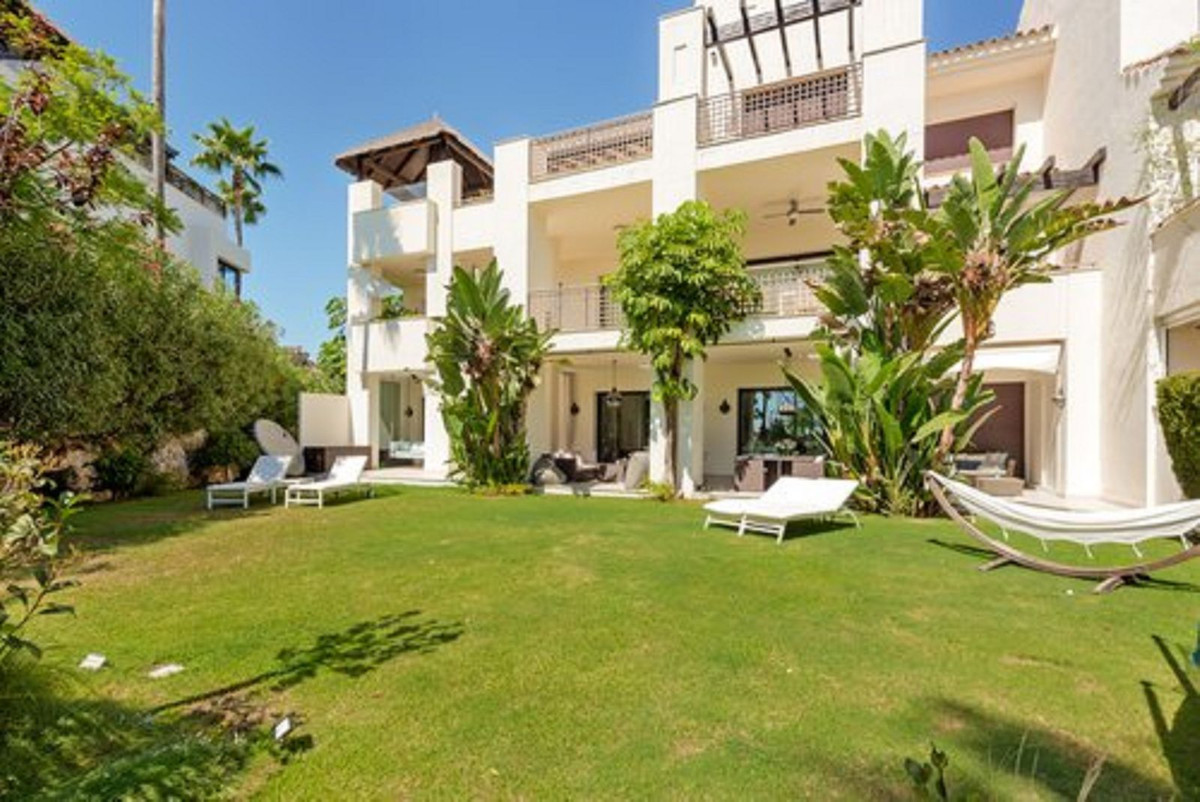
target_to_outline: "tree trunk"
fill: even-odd
[[[166,152],[165,65],[165,0],[153,0],[153,20],[152,89],[154,106],[160,118],[161,131],[155,131],[152,136],[152,168],[156,197],[160,204],[165,205],[166,161]],[[156,231],[159,247],[165,245],[165,233],[161,220],[156,223]]]
[[[964,319],[964,348],[963,357],[951,404],[951,411],[959,411],[963,408],[969,383],[972,376],[974,360],[978,346],[978,340],[973,322]],[[954,444],[954,426],[947,426],[942,432],[935,460],[940,463],[948,456]]]
[[[235,168],[232,178],[234,197],[233,211],[236,243],[240,249],[243,245],[243,223],[242,218],[243,196],[243,189],[244,183],[242,174]]]
[[[675,463],[676,441],[676,436],[678,421],[678,400],[672,397],[664,399],[663,403],[664,411],[664,481],[673,488],[677,488]]]

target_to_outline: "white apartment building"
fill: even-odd
[[[1153,381],[1168,372],[1200,365],[1200,205],[1193,201],[1199,173],[1200,54],[1182,44],[1200,32],[1196,0],[1026,0],[1017,33],[935,54],[926,50],[922,0],[700,0],[659,20],[658,98],[651,109],[571,131],[500,142],[489,156],[437,119],[354,148],[335,159],[354,179],[348,194],[348,384],[345,396],[304,398],[301,429],[305,445],[366,447],[376,465],[412,465],[428,476],[445,475],[449,447],[435,396],[426,386],[425,334],[443,310],[453,265],[481,266],[496,258],[514,298],[557,335],[528,417],[531,452],[571,451],[598,462],[646,449],[654,476],[662,473],[661,408],[650,399],[651,374],[644,357],[620,350],[621,317],[600,283],[617,266],[616,229],[697,199],[748,213],[747,267],[763,289],[763,306],[693,368],[700,395],[682,406],[678,462],[685,490],[728,485],[740,457],[770,450],[788,431],[791,404],[779,363],[803,373],[815,371],[811,338],[821,310],[807,284],[838,237],[823,209],[827,183],[839,177],[837,158],[860,159],[863,135],[881,129],[902,133],[926,160],[925,177],[933,203],[948,177],[963,166],[969,136],[980,136],[1001,164],[1024,144],[1027,168],[1046,189],[1073,187],[1085,198],[1153,193],[1123,227],[1064,254],[1054,282],[1022,289],[1003,302],[995,334],[979,361],[1003,408],[976,437],[981,450],[1005,450],[1030,488],[1134,504],[1172,498],[1177,492],[1155,423]],[[409,316],[380,320],[381,297],[400,292]]]
[[[175,210],[182,224],[179,232],[168,236],[167,247],[172,254],[196,267],[207,284],[219,282],[240,296],[244,277],[252,269],[249,251],[239,246],[229,237],[226,205],[219,197],[177,166],[169,162],[165,203]],[[11,83],[28,65],[0,39],[0,79]],[[130,162],[129,167],[139,179],[149,185],[153,182],[148,149],[144,160]],[[55,29],[64,42],[71,40],[64,34]],[[169,158],[175,158],[174,150],[168,149]]]

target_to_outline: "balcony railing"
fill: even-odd
[[[743,90],[701,101],[698,118],[698,140],[702,146],[716,144],[785,131],[861,115],[861,68],[857,63],[846,66],[760,87]]]
[[[653,152],[653,116],[649,111],[637,114],[551,135],[534,140],[531,147],[531,179],[536,181],[650,158]]]
[[[563,286],[554,290],[531,291],[529,298],[528,313],[542,330],[551,329],[566,332],[591,331],[617,329],[624,327],[624,319],[619,306],[615,302],[606,286],[595,285]]]
[[[529,296],[528,313],[541,328],[567,332],[614,330],[623,328],[624,320],[621,310],[606,287],[596,284],[592,285],[564,286],[557,289],[532,291]],[[745,312],[752,317],[793,317],[818,315],[824,310],[808,283],[820,279],[824,269],[822,263],[804,262],[749,269],[750,274],[761,290],[761,302]]]

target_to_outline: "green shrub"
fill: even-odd
[[[646,491],[653,499],[664,503],[676,500],[678,495],[672,482],[646,480],[642,485],[642,489]]]
[[[203,446],[191,454],[190,462],[193,473],[202,473],[210,469],[235,467],[239,474],[249,469],[259,455],[259,448],[250,436],[240,430],[227,430],[210,433]]]
[[[1185,495],[1190,499],[1200,498],[1200,372],[1179,373],[1160,380],[1157,385],[1158,416],[1175,476]]]
[[[93,462],[98,490],[106,490],[112,493],[114,498],[124,498],[137,494],[151,475],[150,462],[147,456],[134,448],[126,447],[112,447],[102,452]]]

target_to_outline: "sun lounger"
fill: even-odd
[[[365,490],[370,495],[371,486],[362,482],[362,474],[366,466],[367,456],[341,456],[336,459],[327,477],[323,479],[288,485],[285,497],[285,507],[296,505],[312,505],[323,507],[325,494],[335,494],[351,490]]]
[[[704,528],[715,525],[736,528],[740,537],[747,531],[761,532],[775,535],[778,543],[782,543],[787,525],[792,521],[831,519],[839,515],[847,515],[858,525],[857,518],[845,505],[857,487],[857,482],[849,480],[814,478],[781,477],[761,497],[754,499],[727,499],[711,502],[704,507],[708,514]]]
[[[207,486],[207,507],[210,511],[216,506],[241,506],[248,509],[250,497],[255,494],[270,494],[271,502],[275,503],[277,490],[284,487],[284,479],[291,461],[291,457],[281,456],[259,456],[244,481],[215,484]]]

